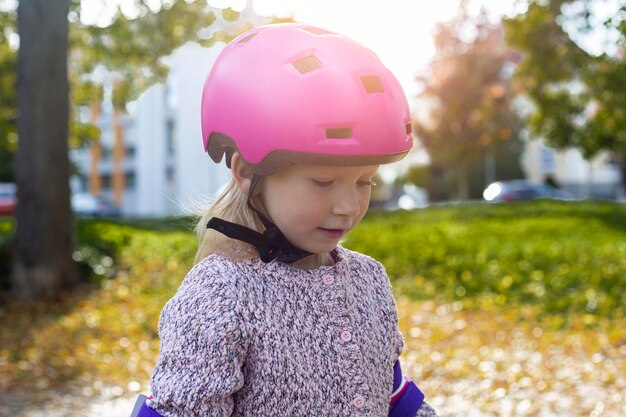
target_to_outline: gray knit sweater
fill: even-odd
[[[336,261],[333,266],[304,270],[276,261],[265,264],[258,257],[237,261],[215,254],[209,256],[192,268],[176,294],[163,309],[158,327],[161,340],[161,353],[152,377],[153,400],[148,404],[165,417],[202,416],[387,416],[392,385],[394,363],[402,351],[403,341],[398,328],[397,313],[388,278],[381,264],[364,255],[338,247],[333,253]]]

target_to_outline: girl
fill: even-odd
[[[370,50],[343,36],[307,25],[283,24],[256,28],[237,37],[221,52],[206,80],[202,100],[202,126],[205,150],[216,163],[224,157],[234,176],[227,188],[208,210],[197,227],[200,243],[195,264],[176,293],[163,309],[159,324],[161,351],[151,382],[154,396],[139,407],[138,416],[436,416],[415,384],[403,377],[398,360],[403,344],[389,280],[382,265],[369,257],[340,247],[339,242],[362,219],[368,207],[373,177],[379,165],[401,160],[412,147],[411,124],[406,99],[396,79]]]

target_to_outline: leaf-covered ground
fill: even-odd
[[[626,415],[626,329],[623,322],[601,321],[590,327],[584,323],[584,318],[573,318],[566,328],[556,327],[553,319],[533,320],[533,312],[525,312],[526,320],[519,321],[519,308],[502,310],[486,306],[479,311],[465,311],[460,302],[445,304],[430,302],[416,303],[401,297],[398,303],[401,319],[401,327],[407,343],[404,363],[442,416],[622,416]]]
[[[540,203],[531,205],[436,208],[413,213],[372,214],[346,244],[383,259],[397,290],[401,327],[406,340],[404,366],[442,416],[626,416],[626,325],[623,300],[626,232],[626,208],[608,204],[569,205]],[[175,290],[188,269],[195,250],[195,237],[181,230],[188,224],[170,221],[127,225],[96,221],[83,222],[78,226],[79,246],[74,257],[93,270],[96,280],[56,300],[24,306],[2,297],[0,303],[0,416],[128,416],[135,394],[149,391],[148,380],[158,353],[156,326],[160,309]],[[561,301],[555,294],[559,273],[568,277]],[[523,293],[532,282],[535,296],[514,294],[512,288]],[[12,226],[0,222],[0,239]],[[553,249],[535,259],[543,244]],[[485,259],[486,269],[467,260]],[[395,241],[402,243],[400,251],[386,245]],[[576,256],[576,246],[587,251]],[[468,269],[476,283],[467,280]],[[595,276],[605,280],[600,286]]]
[[[503,311],[486,308],[482,311],[464,310],[461,303],[416,302],[400,297],[398,304],[406,347],[403,364],[442,416],[599,416],[620,417],[626,415],[626,331],[624,325],[608,321],[589,327],[581,320],[573,320],[566,329],[554,329],[550,321],[519,320],[516,309]],[[50,358],[31,358],[29,363],[20,365],[32,376],[21,375],[18,388],[10,380],[5,380],[0,398],[0,415],[18,417],[93,416],[128,417],[136,392],[149,390],[146,375],[150,372],[157,353],[156,341],[150,338],[131,343],[129,337],[111,341],[111,348],[92,348],[93,358],[85,357],[91,350],[80,343],[59,340],[54,331],[43,335],[32,343],[42,343],[41,352],[55,352]],[[77,381],[53,380],[52,369],[81,370]],[[55,331],[76,338],[76,330],[70,331],[66,322]],[[92,327],[98,334],[110,333],[105,322]],[[146,368],[138,379],[137,367]],[[55,363],[55,358],[65,358],[65,363]]]

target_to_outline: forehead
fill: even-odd
[[[365,176],[371,176],[375,174],[379,166],[380,165],[352,166],[337,166],[331,165],[327,166],[323,165],[299,164],[293,164],[283,169],[278,173],[287,176],[312,176],[331,177],[354,176],[358,177]]]

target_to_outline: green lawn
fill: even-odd
[[[374,212],[349,236],[346,246],[371,255],[382,262],[396,285],[397,292],[418,299],[439,298],[464,301],[467,305],[493,302],[499,306],[532,305],[541,312],[558,314],[571,313],[623,319],[626,308],[622,294],[626,286],[626,206],[612,203],[536,201],[516,204],[444,206],[417,211],[396,213]]]
[[[385,264],[396,291],[403,332],[407,341],[405,356],[412,374],[426,380],[424,387],[439,391],[472,374],[473,362],[458,362],[473,351],[481,364],[491,355],[500,355],[516,337],[541,338],[533,348],[552,356],[554,344],[571,340],[571,349],[560,345],[562,354],[612,352],[615,375],[626,372],[622,346],[626,338],[623,291],[626,286],[626,205],[598,202],[541,202],[519,204],[438,206],[412,212],[370,212],[359,228],[351,233],[344,246],[367,253]],[[175,291],[190,266],[197,246],[189,217],[129,222],[82,220],[78,223],[76,259],[92,272],[92,280],[57,300],[21,305],[3,295],[0,302],[0,391],[10,392],[76,388],[87,396],[113,384],[127,390],[148,390],[147,382],[158,353],[157,323],[160,310]],[[14,226],[9,220],[0,220],[0,275],[6,275],[8,262],[7,243]],[[512,381],[499,381],[508,387],[517,380]],[[605,383],[615,388],[614,379]],[[524,374],[533,382],[536,376]]]

